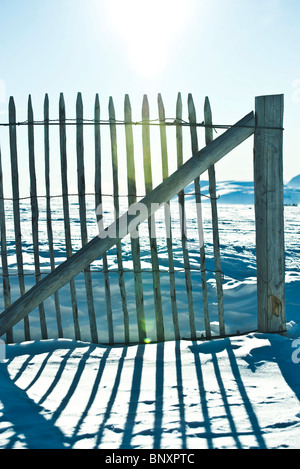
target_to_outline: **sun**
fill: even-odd
[[[114,34],[118,36],[126,50],[128,62],[134,71],[138,74],[149,78],[159,75],[168,64],[169,61],[174,53],[174,41],[178,39],[190,13],[191,0],[153,0],[112,0],[107,3],[108,13],[108,20]]]

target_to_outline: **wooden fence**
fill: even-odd
[[[233,126],[218,126],[213,123],[209,99],[205,98],[203,123],[198,123],[192,95],[188,96],[188,119],[183,121],[183,108],[180,92],[177,99],[175,119],[166,119],[162,97],[158,94],[158,118],[151,121],[148,99],[144,95],[140,122],[133,121],[129,96],[125,95],[124,120],[117,120],[113,100],[109,99],[108,120],[101,120],[99,98],[96,94],[93,120],[84,119],[82,96],[78,93],[76,104],[76,120],[67,119],[63,93],[59,101],[59,117],[56,121],[49,118],[49,100],[46,94],[42,121],[34,121],[31,96],[28,101],[28,116],[25,122],[17,122],[14,100],[10,98],[8,123],[12,194],[10,198],[5,196],[0,152],[0,202],[1,246],[4,310],[0,316],[0,336],[6,335],[7,342],[14,342],[14,327],[20,321],[24,321],[24,339],[29,341],[32,337],[29,313],[38,308],[41,339],[50,338],[47,328],[47,300],[52,294],[57,328],[56,337],[69,337],[63,330],[63,317],[60,290],[69,283],[74,339],[82,340],[76,276],[83,275],[86,295],[86,310],[89,321],[90,340],[95,343],[100,342],[98,330],[107,329],[107,343],[145,341],[149,338],[145,313],[145,297],[140,243],[142,222],[146,222],[149,236],[148,264],[151,263],[154,328],[157,342],[171,337],[165,326],[166,307],[162,295],[162,268],[156,233],[157,225],[156,210],[163,206],[163,220],[167,230],[165,239],[168,269],[170,302],[167,307],[172,318],[173,337],[178,340],[184,336],[194,340],[200,337],[196,323],[201,316],[204,325],[202,337],[211,338],[212,334],[208,297],[207,262],[203,232],[202,200],[199,176],[208,170],[213,240],[213,253],[218,311],[219,336],[226,336],[222,279],[222,268],[219,239],[215,165],[221,158],[249,137],[254,134],[254,172],[256,232],[258,311],[258,331],[277,332],[285,330],[282,147],[283,95],[256,97],[255,115],[251,112]],[[21,209],[19,160],[17,146],[17,127],[23,125],[28,129],[29,179],[32,243],[36,284],[27,289],[25,285],[24,256]],[[50,177],[51,173],[50,126],[58,127],[60,166],[54,181],[60,185],[60,194],[55,194],[61,201],[65,261],[57,262],[56,241],[53,230],[54,214]],[[189,322],[189,333],[182,334],[180,325],[176,284],[176,271],[170,202],[175,196],[178,202],[180,234],[186,294],[185,314]],[[186,225],[187,209],[185,188],[192,183],[199,238],[199,268],[202,304],[195,302]],[[67,126],[76,127],[77,197],[79,212],[81,247],[74,255],[73,222],[70,213],[69,171],[67,145]],[[109,128],[114,221],[105,229],[103,220],[104,194],[102,186],[107,176],[103,164],[102,138],[105,127]],[[13,223],[17,273],[19,285],[19,298],[12,302],[10,283],[13,273],[9,267],[7,248],[7,203],[12,203]],[[137,337],[132,334],[132,312],[129,307],[127,286],[125,276],[123,239],[130,233],[130,244],[135,304]],[[111,274],[112,270],[108,258],[111,247],[116,261],[121,314],[123,319],[121,340],[115,337],[114,310]],[[93,126],[94,190],[92,194],[86,190],[86,163],[84,126]],[[151,130],[154,125],[159,126],[162,181],[154,189],[153,176],[158,160],[154,162],[151,152]],[[40,201],[44,201],[47,252],[51,273],[41,269],[41,236]],[[167,131],[175,126],[176,134],[177,169],[170,176]],[[118,132],[125,131],[127,176],[122,176],[119,164]],[[102,276],[107,317],[99,317],[95,282]],[[36,153],[43,154],[45,194],[38,194],[37,179],[42,176],[36,169]],[[138,158],[143,160],[143,174],[136,173],[136,143],[134,130],[141,127],[141,147]],[[87,197],[93,197],[93,209],[97,214],[94,224],[100,232],[92,238],[88,231],[91,216]],[[120,182],[127,178],[127,212],[120,214]],[[43,152],[36,150],[35,131],[37,126],[43,126]],[[202,126],[204,130],[205,147],[199,151],[198,132]],[[146,208],[139,213],[138,221],[131,208],[138,202]],[[213,140],[213,127],[223,127],[225,132]],[[144,198],[139,197],[137,186],[144,179]],[[187,137],[190,141],[188,151],[193,156],[184,162]],[[93,269],[94,261],[102,258],[102,269]],[[138,235],[133,236],[132,225]]]

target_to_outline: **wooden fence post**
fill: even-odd
[[[254,135],[254,179],[255,201],[256,235],[257,274],[258,328],[259,332],[278,332],[286,330],[285,305],[285,270],[284,247],[284,217],[283,194],[283,153],[282,149],[283,133],[283,95],[255,97],[256,123],[257,128]]]

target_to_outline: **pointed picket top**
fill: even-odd
[[[158,93],[158,98],[157,98],[159,109],[159,119],[162,121],[166,120],[165,119],[165,111],[162,97],[161,93]]]
[[[117,137],[115,121],[115,111],[113,99],[110,95],[108,109],[109,113],[110,129],[111,151],[112,162],[113,176],[113,182],[114,204],[117,218],[119,215],[119,201],[118,197],[119,193],[118,176],[118,165],[117,142]]]
[[[176,116],[177,118],[177,114],[182,113],[182,99],[181,94],[182,93],[178,92],[176,104]]]
[[[194,103],[193,98],[191,93],[189,93],[188,96],[188,109],[189,121],[192,125],[190,128],[191,135],[192,151],[193,156],[198,150],[198,142],[196,122],[196,112]]]
[[[99,120],[100,122],[100,102],[99,95],[100,94],[96,93],[95,98],[94,111],[94,115],[95,121],[97,124]]]
[[[205,125],[208,125],[208,127],[205,127],[205,136],[206,144],[210,143],[213,139],[212,117],[212,113],[210,104],[209,99],[208,97],[205,97],[204,108],[204,117]]]
[[[60,106],[64,105],[65,104],[64,99],[64,94],[62,91],[59,96],[59,102]]]
[[[16,109],[14,100],[13,96],[10,96],[9,101],[9,120],[10,124],[15,123],[16,121]]]
[[[49,98],[48,93],[45,93],[44,102],[44,108],[47,107],[45,108],[49,109]]]
[[[64,95],[61,91],[59,101],[59,117],[60,121],[64,121],[65,119],[65,104]]]
[[[149,105],[148,98],[146,94],[143,95],[142,110],[142,116],[143,120],[149,120],[150,113],[149,110]]]
[[[28,102],[28,139],[29,159],[30,179],[31,195],[35,197],[36,197],[36,175],[35,171],[34,140],[34,130],[33,125],[34,119],[32,103],[31,95],[29,93]]]
[[[44,121],[48,126],[49,120],[49,98],[47,93],[46,92],[44,99],[44,109],[43,107],[44,113]]]
[[[128,94],[125,95],[124,104],[124,108],[125,122],[127,123],[131,123],[132,121],[131,106],[130,99]]]
[[[165,122],[165,111],[163,102],[161,94],[159,92],[157,100],[158,104],[159,120],[163,125],[160,125],[161,148],[162,162],[162,166],[163,180],[167,178],[169,174],[168,163],[167,141]]]
[[[125,125],[126,145],[127,167],[128,196],[129,204],[136,203],[136,177],[135,173],[134,152],[134,147],[132,125],[132,117],[130,100],[128,94],[125,95],[124,108]]]
[[[151,155],[150,140],[149,117],[150,115],[148,98],[146,94],[143,96],[142,109],[142,119],[143,123],[142,130],[143,152],[144,177],[145,181],[145,186],[146,194],[152,190],[152,176]]]
[[[152,172],[151,159],[150,138],[149,119],[150,117],[149,104],[147,95],[146,94],[143,96],[142,111],[142,119],[144,122],[142,128],[143,150],[144,175],[145,181],[145,185],[146,193],[152,190],[153,185],[152,184]]]
[[[76,114],[77,120],[83,119],[83,106],[82,93],[80,92],[77,93],[76,106]]]
[[[28,100],[28,122],[31,123],[33,122],[33,114],[32,101],[31,96],[29,93]]]
[[[108,104],[109,112],[109,116],[110,120],[115,120],[115,111],[114,104],[112,96],[110,96],[109,99],[109,106]]]

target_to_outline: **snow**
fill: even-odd
[[[168,335],[166,343],[156,343],[151,295],[152,279],[150,272],[143,274],[147,332],[151,343],[108,346],[105,322],[105,296],[99,275],[93,274],[94,292],[101,345],[90,344],[83,277],[76,278],[80,322],[83,333],[80,341],[74,340],[69,293],[67,288],[60,293],[65,340],[58,338],[55,322],[54,299],[45,302],[49,340],[41,340],[38,324],[38,311],[30,314],[32,341],[25,342],[21,325],[14,327],[14,338],[19,343],[0,345],[0,380],[0,448],[137,449],[264,448],[292,449],[300,447],[300,352],[298,339],[300,335],[299,206],[285,206],[287,331],[285,335],[256,333],[255,235],[253,205],[221,204],[219,212],[226,327],[227,334],[235,334],[238,329],[242,334],[220,339],[190,341],[189,336],[184,274],[181,270],[176,273],[178,309],[182,340],[176,342],[173,337],[167,271],[161,275],[165,325]],[[123,333],[115,254],[113,249],[108,256],[114,313],[116,340],[123,341]],[[201,311],[200,272],[192,271],[197,333],[200,337],[204,329]],[[196,218],[191,208],[188,223],[191,266],[196,269],[199,262],[199,245],[192,232],[196,225]],[[210,319],[213,333],[218,335],[218,323],[214,276],[208,272]],[[134,342],[136,335],[132,272],[125,275],[129,304],[131,337]],[[29,271],[32,264],[32,252],[30,246],[30,216],[23,220],[25,261]],[[213,267],[211,229],[205,225],[208,270]],[[181,268],[180,239],[174,227],[174,267]],[[163,269],[167,270],[167,260],[160,231],[163,227],[158,216],[159,254]],[[43,241],[43,216],[41,219],[41,263],[44,270],[49,266],[47,247]],[[63,240],[57,224],[55,253],[57,262],[63,260]],[[149,268],[147,236],[141,240],[142,268]],[[13,237],[8,239],[9,265],[12,272],[16,266]],[[13,301],[19,296],[17,277],[11,277],[11,292]],[[131,267],[129,244],[123,244],[124,264]],[[209,204],[203,206],[204,223],[210,216]],[[242,188],[247,192],[249,185],[235,182],[231,186]],[[229,182],[222,186],[226,194],[233,194]],[[27,289],[34,281],[34,276],[26,276]],[[24,201],[24,216],[29,212]],[[98,260],[93,268],[102,267]]]
[[[63,339],[40,341],[7,346],[7,359],[1,366],[1,448],[41,448],[164,449],[239,448],[298,448],[300,435],[300,382],[299,365],[291,361],[293,350],[290,339],[278,335],[253,333],[245,336],[213,340],[208,342],[175,341],[153,344],[110,347]]]

